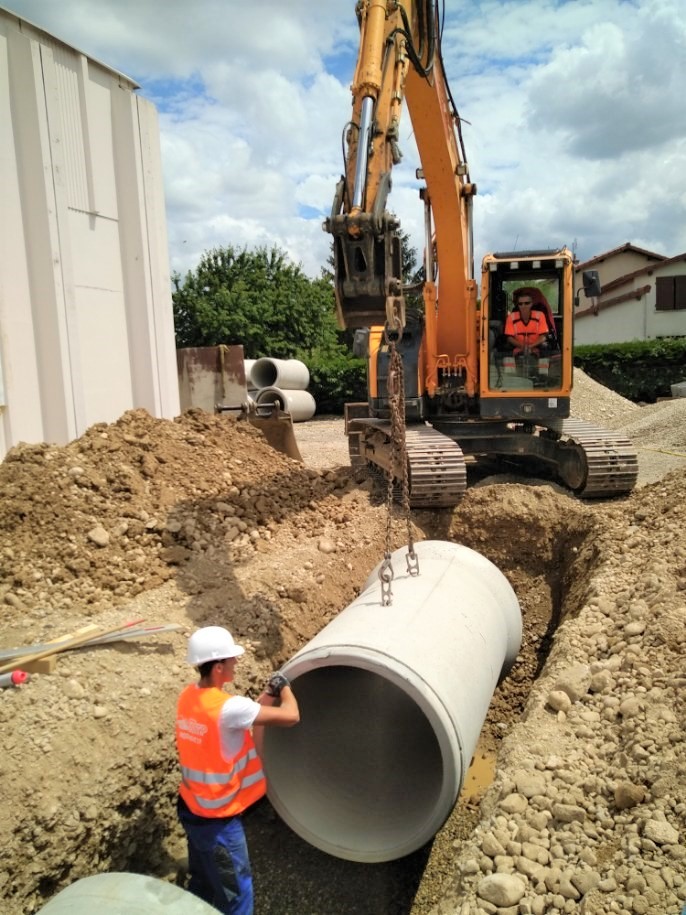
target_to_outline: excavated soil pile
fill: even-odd
[[[301,428],[305,467],[273,452],[250,426],[193,410],[171,423],[134,410],[112,425],[96,425],[70,446],[19,446],[0,465],[0,582],[4,646],[39,644],[92,623],[106,629],[136,619],[180,628],[155,637],[64,653],[52,674],[35,674],[23,688],[0,690],[4,803],[0,811],[0,909],[8,915],[35,913],[60,887],[99,870],[136,870],[182,880],[184,848],[173,814],[177,777],[172,737],[176,695],[191,676],[184,660],[186,637],[198,624],[225,624],[248,649],[237,676],[237,690],[256,695],[268,675],[352,600],[389,541],[392,549],[405,542],[402,518],[389,525],[384,504],[366,485],[356,486],[328,427],[315,449],[306,445],[313,422]],[[247,821],[256,880],[257,915],[419,912],[501,915],[574,912],[673,915],[683,899],[686,822],[683,653],[686,629],[686,480],[678,472],[611,503],[586,504],[548,484],[481,481],[454,512],[417,512],[413,519],[416,538],[451,538],[483,552],[507,574],[522,604],[525,632],[521,655],[493,702],[483,736],[483,754],[500,753],[494,785],[465,795],[431,847],[390,865],[364,866],[327,857],[296,838],[263,803]],[[675,448],[681,403],[659,404],[656,411],[612,401],[603,422],[616,428],[656,415],[643,429],[642,479],[658,479],[647,461]],[[659,422],[669,429],[669,448],[650,431]],[[597,411],[603,405],[590,384],[589,404]]]

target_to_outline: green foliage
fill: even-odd
[[[313,354],[308,365],[311,379],[309,390],[313,395],[317,404],[317,411],[321,414],[341,414],[345,403],[367,401],[366,379],[366,361],[355,357],[343,347],[335,354]]]
[[[177,274],[173,278],[175,289],[172,295],[177,347],[187,347],[242,344],[246,358],[269,356],[281,358],[297,358],[315,349],[335,348],[338,342],[338,332],[334,312],[332,286],[325,278],[311,280],[278,249],[238,250],[229,246],[206,252],[196,270],[188,273],[183,281]]]
[[[636,402],[655,402],[658,397],[669,397],[671,393],[670,385],[686,379],[686,338],[681,337],[608,344],[578,345],[574,351],[574,364],[595,380],[626,398]]]

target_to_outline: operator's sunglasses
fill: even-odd
[[[518,302],[519,305],[533,305],[532,300],[521,300],[521,298]]]

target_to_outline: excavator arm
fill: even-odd
[[[477,356],[473,331],[476,320],[476,285],[473,279],[471,201],[477,187],[471,183],[462,145],[459,119],[446,79],[440,50],[438,9],[435,0],[360,0],[356,8],[360,29],[360,48],[352,86],[352,117],[345,130],[345,172],[337,186],[330,218],[325,227],[334,237],[334,269],[338,317],[342,327],[355,328],[384,325],[397,330],[406,324],[402,271],[402,250],[399,220],[387,207],[392,184],[392,169],[401,161],[400,130],[403,102],[407,103],[422,166],[418,176],[427,182],[422,191],[426,211],[424,340],[425,384],[430,397],[437,390],[439,368],[463,377],[466,387],[472,394],[477,380]],[[440,273],[441,306],[439,310],[436,280]]]

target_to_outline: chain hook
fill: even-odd
[[[412,577],[416,577],[420,574],[418,557],[414,549],[413,543],[410,543],[408,547],[408,551],[406,555],[407,570],[409,575]]]
[[[390,554],[387,552],[383,561],[379,569],[378,575],[381,582],[382,602],[382,606],[390,606],[392,603],[392,594],[391,583],[394,577],[394,573],[391,561]]]

